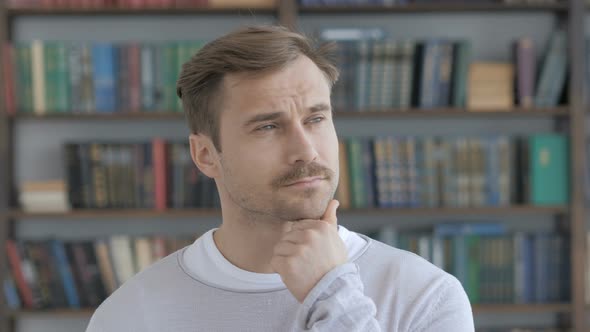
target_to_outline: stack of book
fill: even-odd
[[[63,180],[52,180],[48,181],[29,181],[22,183],[19,195],[19,202],[23,211],[32,213],[39,212],[65,212],[70,210],[67,187]]]
[[[509,63],[489,63],[477,62],[470,65],[469,78],[469,89],[467,107],[471,110],[477,111],[498,110],[510,110],[514,105],[514,93],[513,88],[514,72],[513,65]]]

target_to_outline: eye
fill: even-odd
[[[324,120],[324,117],[317,117],[313,118],[310,120],[308,121],[311,123],[318,123]]]
[[[260,127],[255,130],[257,131],[267,131],[277,128],[276,125],[272,124],[267,124],[269,125],[265,125]]]

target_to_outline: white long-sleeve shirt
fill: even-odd
[[[394,248],[347,230],[339,225],[339,233],[349,251],[349,262],[328,272],[309,293],[302,304],[297,301],[282,282],[278,274],[258,274],[239,269],[224,258],[215,245],[211,230],[191,245],[165,258],[137,275],[123,285],[95,311],[86,332],[176,331],[180,332],[209,331],[400,331],[459,332],[474,331],[472,312],[466,294],[457,279],[414,254]]]

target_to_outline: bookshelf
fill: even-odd
[[[401,208],[343,209],[338,211],[342,215],[382,216],[383,215],[395,217],[410,216],[439,217],[444,217],[472,215],[493,215],[497,216],[518,215],[537,215],[541,214],[566,215],[568,212],[568,207],[564,206],[544,206],[516,205],[518,206],[502,207],[462,208]],[[17,219],[52,219],[75,220],[82,218],[119,218],[132,217],[136,218],[149,217],[160,217],[171,218],[220,216],[222,211],[215,209],[171,209],[163,211],[159,211],[144,209],[85,209],[64,213],[25,213],[18,211],[13,211],[7,214],[10,218]]]
[[[341,6],[309,6],[301,7],[299,12],[303,14],[328,14],[357,13],[418,13],[441,12],[477,12],[486,11],[490,12],[539,11],[546,11],[567,12],[568,8],[565,3],[554,4],[550,3],[526,4],[480,3],[459,2],[455,3],[436,3],[411,3],[404,5],[381,6],[375,5]]]
[[[426,121],[432,119],[472,119],[477,120],[546,119],[569,122],[568,132],[571,142],[571,179],[584,179],[585,166],[584,89],[584,67],[583,0],[572,0],[564,4],[518,5],[488,4],[414,4],[384,8],[375,6],[345,7],[298,7],[295,0],[280,0],[276,8],[243,9],[239,8],[106,9],[7,9],[4,2],[0,2],[0,42],[11,40],[12,20],[21,16],[130,16],[163,15],[172,17],[182,15],[208,15],[225,14],[234,15],[271,14],[276,15],[279,22],[288,27],[297,27],[298,18],[303,15],[379,14],[462,13],[480,12],[507,13],[547,12],[562,16],[567,20],[571,47],[569,54],[571,76],[569,80],[569,105],[550,109],[519,109],[472,112],[462,109],[448,108],[424,111],[419,109],[352,112],[336,110],[335,119],[368,119],[399,120],[416,118]],[[490,215],[497,216],[548,215],[567,218],[571,237],[572,286],[571,303],[474,305],[474,314],[492,314],[515,313],[524,315],[532,313],[555,313],[569,315],[574,331],[587,331],[585,319],[588,308],[583,300],[586,251],[584,237],[586,233],[583,182],[572,180],[570,205],[543,207],[524,205],[496,208],[472,208],[370,209],[342,210],[343,215],[403,217],[407,216],[440,217]],[[14,156],[14,127],[16,123],[28,121],[66,121],[70,122],[140,120],[153,121],[164,120],[183,121],[183,114],[159,112],[144,113],[86,114],[49,114],[41,116],[32,114],[20,114],[10,117],[0,108],[0,159],[10,162],[0,162],[0,245],[4,245],[6,239],[20,220],[28,219],[80,221],[85,219],[120,218],[141,218],[162,217],[166,219],[219,216],[220,212],[214,209],[150,210],[133,210],[115,209],[74,211],[67,213],[26,213],[12,209],[15,205],[15,191],[13,166]],[[0,331],[12,331],[14,320],[34,316],[42,316],[54,318],[89,317],[92,313],[92,309],[70,310],[9,310],[3,298],[0,307]],[[0,271],[7,271],[6,257],[0,255]],[[0,107],[4,107],[3,97],[0,93]],[[0,65],[0,87],[3,78]]]
[[[474,112],[463,109],[431,109],[426,111],[419,109],[393,110],[382,110],[376,111],[368,110],[360,112],[354,112],[343,110],[336,110],[333,117],[337,119],[350,118],[380,118],[384,119],[413,118],[425,118],[429,119],[438,118],[448,118],[452,117],[457,118],[473,119],[490,118],[549,118],[553,117],[560,118],[567,118],[571,115],[566,107],[558,107],[558,108],[538,110],[517,108],[508,110],[482,111]],[[132,119],[153,120],[170,119],[179,121],[184,119],[184,114],[159,111],[155,112],[143,113],[118,112],[110,114],[89,113],[67,114],[52,113],[41,115],[30,113],[19,114],[10,117],[13,121],[18,120],[33,120],[48,121],[55,120],[78,121],[85,119],[94,121],[97,120],[115,120]]]

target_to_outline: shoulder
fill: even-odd
[[[146,296],[152,297],[169,286],[166,285],[173,285],[174,275],[182,272],[178,262],[178,257],[182,251],[178,251],[160,260],[136,275],[123,284],[100,305],[94,313],[87,328],[86,332],[119,331],[141,331],[144,324],[143,318],[146,314],[144,308],[145,302],[151,300]]]
[[[414,330],[417,326],[424,327],[435,321],[443,321],[450,318],[458,319],[467,325],[472,324],[472,317],[471,306],[462,285],[455,277],[416,254],[390,246],[375,240],[369,240],[369,245],[366,251],[357,260],[367,295],[371,296],[378,302],[377,306],[387,311],[392,310],[401,314],[400,319],[405,321]],[[464,331],[460,329],[456,331]]]
[[[455,278],[440,268],[418,255],[414,253],[393,247],[375,240],[370,239],[366,251],[356,260],[360,267],[366,269],[369,273],[387,274],[399,281],[411,280],[415,283],[430,283],[436,280],[448,281]]]

